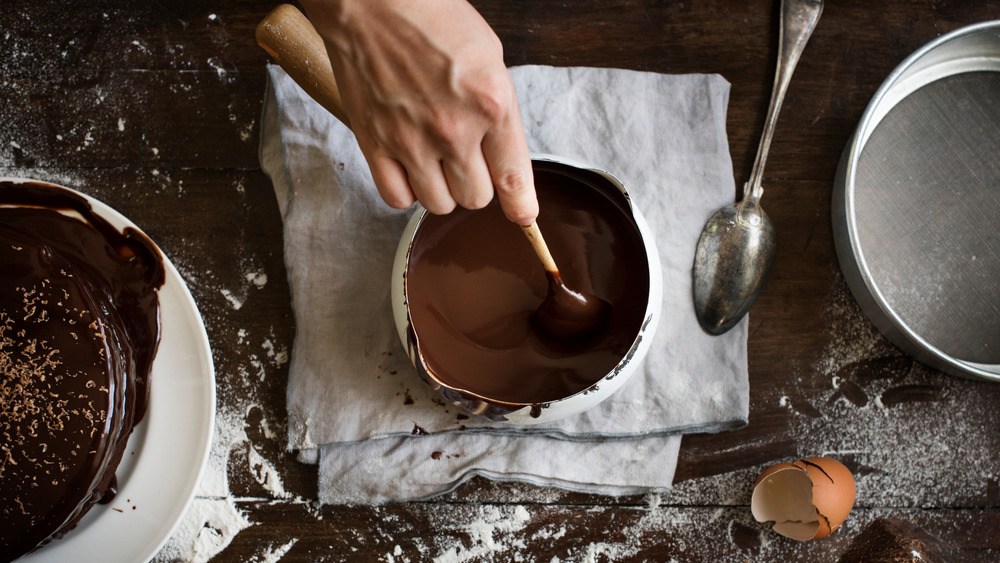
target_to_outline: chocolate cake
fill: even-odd
[[[135,424],[142,418],[148,398],[148,376],[159,340],[159,308],[157,291],[164,281],[163,260],[153,244],[136,230],[119,231],[93,212],[87,200],[70,191],[44,184],[0,182],[0,561],[11,561],[69,532],[96,503],[109,501],[116,492],[115,473]]]

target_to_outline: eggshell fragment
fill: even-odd
[[[813,457],[801,459],[793,463],[779,463],[765,469],[754,484],[751,502],[751,512],[758,522],[775,521],[773,529],[781,535],[802,541],[824,537],[839,527],[846,518],[853,506],[856,494],[855,481],[849,470],[842,464],[830,458]]]

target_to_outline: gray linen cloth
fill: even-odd
[[[690,278],[695,246],[702,225],[715,209],[732,201],[735,190],[725,128],[729,84],[719,75],[668,75],[612,69],[529,66],[511,68],[530,150],[571,158],[607,170],[621,180],[656,235],[664,282],[662,316],[649,354],[638,371],[616,394],[585,413],[546,425],[514,426],[466,415],[443,401],[418,378],[394,329],[389,295],[393,255],[411,211],[392,210],[379,199],[364,159],[350,131],[304,93],[279,67],[271,65],[262,121],[261,163],[273,183],[284,224],[285,257],[297,327],[288,382],[289,449],[298,452],[301,460],[319,463],[320,500],[325,503],[368,503],[420,499],[450,491],[473,475],[606,494],[632,494],[670,489],[682,433],[719,431],[745,425],[748,417],[747,319],[724,336],[710,337],[700,329],[693,312]]]

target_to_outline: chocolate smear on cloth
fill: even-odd
[[[148,380],[160,335],[158,291],[165,279],[160,251],[143,235],[129,228],[121,232],[94,213],[86,199],[70,191],[42,183],[0,182],[0,458],[0,561],[11,561],[69,532],[95,504],[110,502],[117,490],[115,472],[134,427],[146,412],[149,391]]]
[[[724,124],[730,85],[719,75],[669,75],[612,69],[529,66],[511,68],[530,149],[592,164],[619,177],[656,236],[663,278],[663,301],[658,329],[647,357],[629,381],[608,399],[578,415],[547,424],[516,426],[467,414],[442,399],[418,378],[393,324],[390,290],[393,257],[411,211],[392,210],[379,199],[366,163],[351,132],[302,91],[278,66],[270,65],[262,123],[260,163],[273,182],[284,224],[285,256],[297,325],[288,385],[289,445],[303,460],[319,463],[319,499],[325,503],[373,503],[427,498],[448,492],[474,475],[601,494],[637,494],[670,490],[682,433],[720,431],[745,426],[748,414],[747,319],[725,335],[712,338],[699,329],[693,309],[690,272],[700,228],[715,209],[732,201],[735,187]]]

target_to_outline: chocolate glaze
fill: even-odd
[[[649,291],[649,268],[644,246],[625,197],[608,180],[594,173],[536,160],[535,181],[541,211],[538,220],[567,286],[609,302],[608,317],[599,333],[566,342],[541,335],[530,320],[544,299],[549,285],[544,271],[519,228],[506,219],[496,201],[478,212],[460,209],[446,216],[426,215],[412,238],[405,283],[412,343],[419,353],[418,371],[449,399],[470,408],[470,397],[480,402],[469,410],[501,418],[504,413],[529,404],[535,417],[546,404],[585,391],[613,371],[631,349],[644,321]]]
[[[163,262],[158,250],[146,237],[131,228],[121,232],[94,213],[86,199],[58,187],[41,184],[0,182],[0,425],[0,561],[10,561],[67,532],[95,503],[109,501],[116,490],[115,473],[135,424],[143,417],[148,400],[148,377],[159,340],[159,308],[157,290],[164,282]]]

